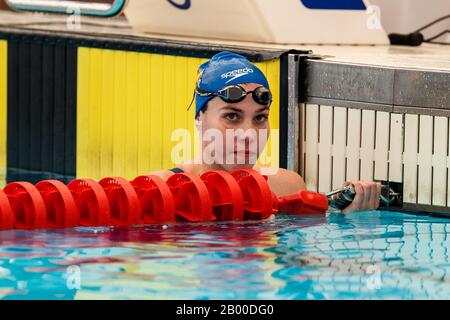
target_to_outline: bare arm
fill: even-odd
[[[276,174],[268,176],[268,182],[271,189],[277,196],[291,194],[303,189],[306,189],[305,183],[302,177],[296,172],[284,169],[278,169]]]

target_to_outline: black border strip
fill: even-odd
[[[77,85],[77,48],[65,46],[64,44],[57,45],[45,43],[8,40],[8,93],[7,112],[8,116],[7,135],[7,181],[25,180],[32,182],[36,182],[45,178],[58,177],[74,177],[76,172],[76,128],[77,118],[76,107]]]
[[[287,137],[288,133],[288,94],[289,80],[287,76],[288,74],[288,54],[285,54],[280,57],[280,95],[279,99],[280,103],[279,112],[279,128],[280,132],[279,137],[279,168],[287,168],[287,141],[289,137]],[[291,81],[297,81],[293,79],[292,79]]]
[[[411,213],[411,210],[412,211],[417,214],[430,215],[439,216],[441,217],[450,218],[450,208],[448,207],[443,206],[427,205],[419,204],[407,203],[403,203],[403,205],[402,210],[397,210],[397,208],[392,208],[392,210],[397,211],[405,211],[405,213]]]

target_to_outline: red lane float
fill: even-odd
[[[169,177],[166,183],[169,187],[174,197],[176,217],[177,221],[202,222],[216,220],[212,212],[212,204],[208,190],[205,184],[199,177],[189,173],[178,173]]]
[[[159,177],[150,175],[140,176],[130,182],[120,177],[108,177],[97,182],[90,179],[76,179],[67,185],[55,180],[45,180],[33,185],[26,182],[15,182],[8,184],[0,194],[0,230],[14,229],[59,228],[79,226],[127,226],[135,224],[160,224],[181,221],[197,222],[220,221],[261,220],[279,212],[290,214],[314,213],[319,214],[325,213],[328,207],[327,196],[313,192],[302,190],[290,195],[278,197],[271,191],[266,177],[253,170],[237,170],[231,173],[221,171],[212,171],[205,173],[200,177],[187,173],[174,174],[165,182]]]
[[[0,230],[9,230],[14,228],[14,212],[12,211],[10,203],[7,196],[2,189],[1,191],[0,189]]]
[[[110,208],[108,198],[102,186],[97,182],[91,179],[77,179],[72,181],[68,184],[68,188],[72,194],[75,200],[75,202],[80,214],[79,225],[84,226],[106,226],[110,225]]]
[[[244,201],[244,220],[258,220],[265,219],[272,215],[275,211],[273,208],[272,192],[265,178],[257,172],[253,170],[241,169],[243,170],[237,170],[231,173],[236,180],[241,189]]]
[[[310,191],[306,190],[301,190],[296,193],[279,197],[277,200],[278,204],[278,211],[283,213],[296,215],[301,214],[320,214],[325,213],[328,208],[328,200],[325,195]]]
[[[111,217],[111,223],[115,226],[126,226],[141,223],[142,217],[141,212],[141,208],[138,196],[131,183],[123,178],[119,177],[108,177],[99,181],[99,183],[105,191],[109,201]]]
[[[51,228],[62,228],[78,226],[79,218],[80,214],[72,194],[67,186],[61,182],[56,180],[45,180],[36,184],[36,188],[40,193],[44,201],[46,209],[46,227]]]
[[[223,171],[212,171],[202,174],[201,178],[204,182],[209,192],[209,195],[212,202],[212,210],[217,221],[226,221],[233,220],[238,221],[243,220],[244,210],[244,202],[241,190],[239,185],[232,175],[230,173]]]
[[[158,224],[175,222],[175,203],[170,189],[166,183],[162,179],[157,176],[151,175],[137,176],[131,183],[136,191],[139,198],[143,216],[142,222],[146,224]]]
[[[322,194],[306,190],[301,190],[293,194],[278,197],[271,191],[267,181],[267,177],[262,176],[254,170],[238,170],[232,173],[240,185],[245,199],[246,207],[246,212],[248,219],[265,219],[273,213],[281,212],[287,214],[318,214],[325,213],[328,208],[328,200],[326,196]],[[261,199],[265,200],[263,203]]]
[[[44,201],[40,193],[33,184],[26,182],[14,182],[8,184],[3,190],[7,196],[11,205],[12,211],[14,212],[15,220],[14,224],[16,229],[37,229],[46,227],[46,209]]]

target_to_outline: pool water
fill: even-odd
[[[0,298],[5,299],[439,299],[450,299],[450,269],[449,246],[450,219],[383,211],[354,212],[348,215],[332,214],[327,217],[309,216],[281,216],[261,222],[191,224],[187,223],[165,226],[143,226],[127,228],[80,228],[61,230],[21,231],[0,231]]]

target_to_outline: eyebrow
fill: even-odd
[[[235,108],[231,106],[226,106],[221,109],[232,110],[236,112],[243,113],[243,110]],[[266,110],[268,110],[271,108],[268,106],[264,106],[266,107],[263,107],[256,111],[257,112],[262,112]]]
[[[232,110],[236,112],[242,113],[244,112],[240,109],[235,108],[231,106],[228,105],[222,108],[224,111],[224,109],[228,110]]]

